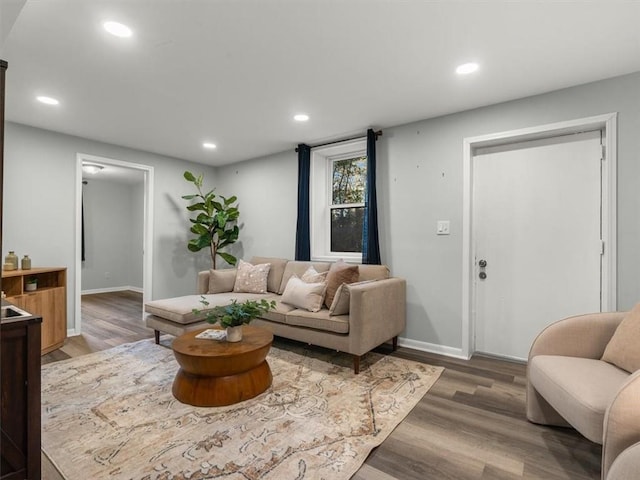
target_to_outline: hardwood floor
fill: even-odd
[[[529,423],[525,417],[525,365],[481,356],[465,361],[399,347],[393,355],[446,368],[442,376],[406,418],[378,448],[374,449],[353,480],[398,480],[453,479],[457,480],[564,479],[579,480],[600,478],[601,447],[589,441],[573,430],[540,426]],[[142,295],[132,292],[85,295],[82,302],[82,336],[69,338],[63,348],[42,357],[43,364],[109,348],[116,345],[153,337],[153,332],[142,325]],[[278,338],[275,342],[286,348],[287,341]],[[380,351],[391,351],[386,346]]]

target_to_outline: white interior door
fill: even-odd
[[[547,325],[566,316],[601,310],[601,132],[597,131],[476,150],[473,159],[473,231],[475,247],[475,351],[517,359],[526,359],[532,342],[537,334]],[[481,268],[481,260],[487,263]]]

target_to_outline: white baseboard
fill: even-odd
[[[463,354],[461,348],[456,348],[443,345],[435,344],[399,337],[398,341],[398,345],[404,347],[426,352],[443,355],[460,359],[468,360],[470,358]]]
[[[122,286],[118,287],[111,287],[95,289],[83,290],[81,291],[81,295],[91,294],[106,293],[124,291],[131,291],[139,293],[143,293],[143,288],[131,286]]]
[[[67,332],[67,337],[77,336],[80,334],[76,332],[75,328],[72,329],[68,329]]]

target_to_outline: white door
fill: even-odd
[[[475,249],[475,351],[517,359],[526,359],[532,342],[537,334],[547,325],[567,316],[601,310],[601,131],[596,131],[476,150],[473,159],[473,230]]]

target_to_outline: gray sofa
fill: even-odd
[[[640,400],[640,370],[631,373],[602,359],[605,350],[627,312],[614,312],[582,315],[568,318],[552,324],[540,333],[534,342],[529,354],[527,376],[527,418],[532,422],[545,425],[572,426],[588,439],[603,446],[602,457],[602,480],[628,480],[640,478]]]
[[[255,257],[249,262],[254,265],[267,263],[271,264],[267,281],[267,294],[231,292],[232,284],[220,285],[214,284],[221,272],[217,270],[211,278],[210,271],[199,272],[196,294],[148,302],[145,306],[145,324],[154,330],[157,344],[161,332],[177,336],[189,331],[207,326],[203,313],[195,315],[193,309],[202,309],[201,296],[205,297],[210,304],[208,308],[231,303],[232,298],[242,302],[248,299],[260,299],[275,300],[277,307],[260,318],[254,320],[251,324],[269,329],[274,335],[347,353],[353,355],[354,371],[358,374],[361,356],[376,347],[391,340],[395,351],[397,344],[397,336],[404,330],[406,321],[406,280],[389,276],[389,269],[382,265],[359,265],[359,278],[357,284],[350,286],[349,306],[347,314],[333,315],[324,307],[317,313],[294,307],[281,301],[282,294],[291,275],[301,276],[312,264],[318,273],[328,271],[332,263],[326,262],[308,262],[266,257]]]

